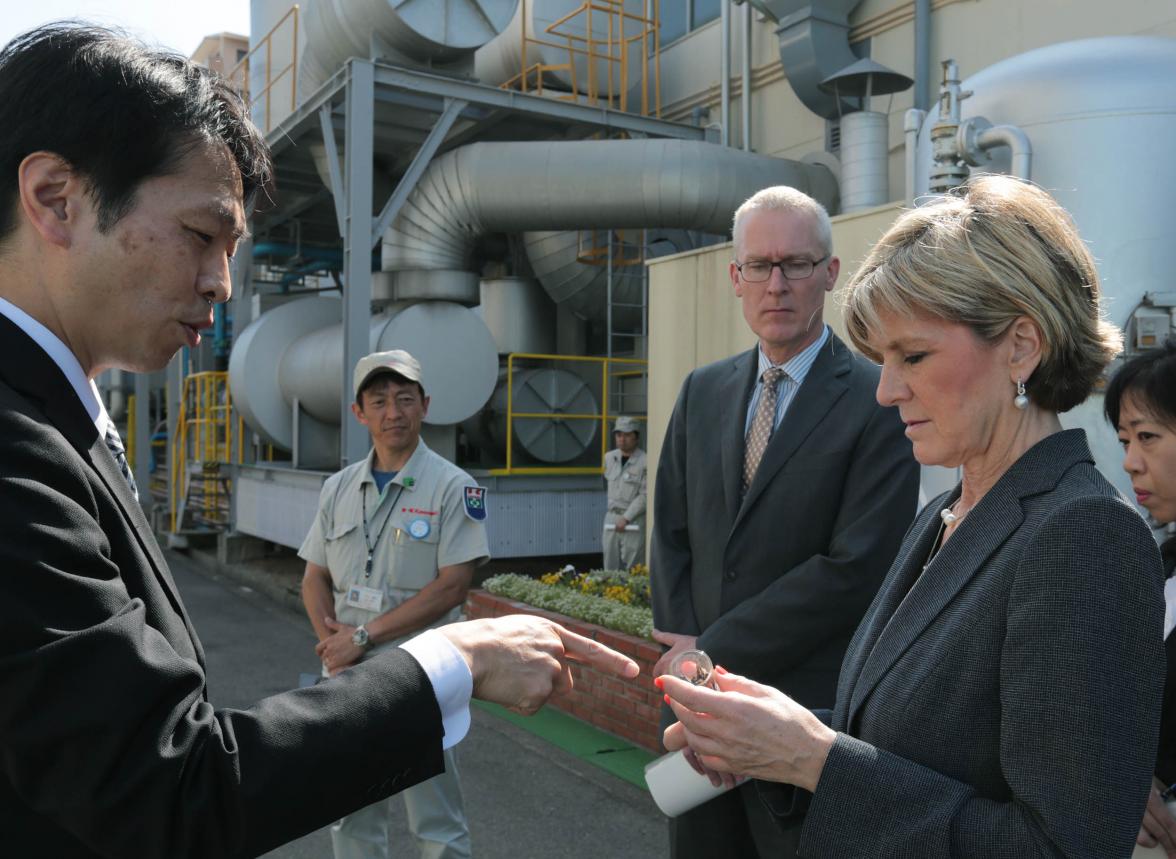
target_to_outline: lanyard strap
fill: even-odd
[[[372,571],[374,551],[388,523],[395,513],[395,507],[403,490],[403,484],[398,485],[398,490],[390,506],[390,511],[379,527],[374,540],[370,539],[366,503],[366,483],[360,483],[363,512],[362,520],[364,541],[367,554],[364,570],[365,580],[369,578]]]

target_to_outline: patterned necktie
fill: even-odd
[[[105,443],[116,461],[134,496],[138,500],[138,494],[137,487],[126,456],[124,447],[113,421],[108,421],[105,437]]]
[[[760,463],[773,430],[779,390],[779,382],[787,375],[782,368],[773,367],[764,371],[761,378],[762,386],[761,393],[746,441],[742,489],[745,495],[750,486]]]

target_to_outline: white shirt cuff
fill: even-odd
[[[447,637],[435,630],[430,629],[399,645],[416,659],[430,680],[441,712],[443,731],[443,749],[449,749],[462,740],[469,730],[471,719],[469,704],[472,694],[472,674],[463,656]]]

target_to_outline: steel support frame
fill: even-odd
[[[370,328],[372,285],[370,236],[372,231],[372,193],[374,142],[374,68],[370,61],[353,58],[349,63],[345,97],[344,194],[335,196],[337,213],[344,217],[341,233],[344,249],[343,331],[344,335],[344,359],[342,363],[340,427],[340,459],[343,466],[359,461],[368,454],[370,440],[366,428],[356,421],[350,411],[353,369],[361,358],[370,351]],[[327,136],[329,164],[335,166],[331,176],[333,183],[338,161],[332,154],[333,134]]]
[[[446,99],[440,115],[376,221],[372,217],[375,88],[373,62],[356,58],[350,61],[344,96],[344,171],[340,173],[331,102],[319,106],[319,116],[339,231],[344,247],[344,276],[343,305],[344,357],[341,390],[347,393],[341,400],[340,458],[343,466],[358,461],[368,453],[369,437],[365,429],[354,420],[350,410],[353,368],[370,350],[370,328],[372,280],[370,266],[371,250],[397,215],[467,103],[459,99]]]
[[[465,100],[446,98],[441,114],[413,159],[408,169],[399,181],[397,187],[384,206],[371,234],[371,247],[375,247],[400,211],[407,199],[408,195],[412,192],[458,117],[468,104]]]
[[[682,123],[535,96],[426,72],[374,63],[376,86],[412,93],[418,96],[467,101],[471,106],[536,118],[544,118],[648,137],[693,140],[706,140],[705,129]],[[346,67],[321,86],[319,90],[267,135],[275,156],[298,142],[304,122],[310,122],[325,107],[330,110],[340,92],[348,86]]]

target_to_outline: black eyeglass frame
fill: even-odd
[[[783,278],[789,281],[798,281],[810,278],[817,267],[831,259],[832,254],[828,254],[815,261],[793,259],[776,261],[758,260],[743,263],[735,262],[735,267],[746,282],[761,283],[770,281],[772,270],[778,267]],[[753,263],[768,266],[767,276],[759,280],[748,277],[743,271],[743,267]],[[795,266],[803,262],[810,265],[808,272],[801,276],[790,277],[785,270],[786,265]]]

